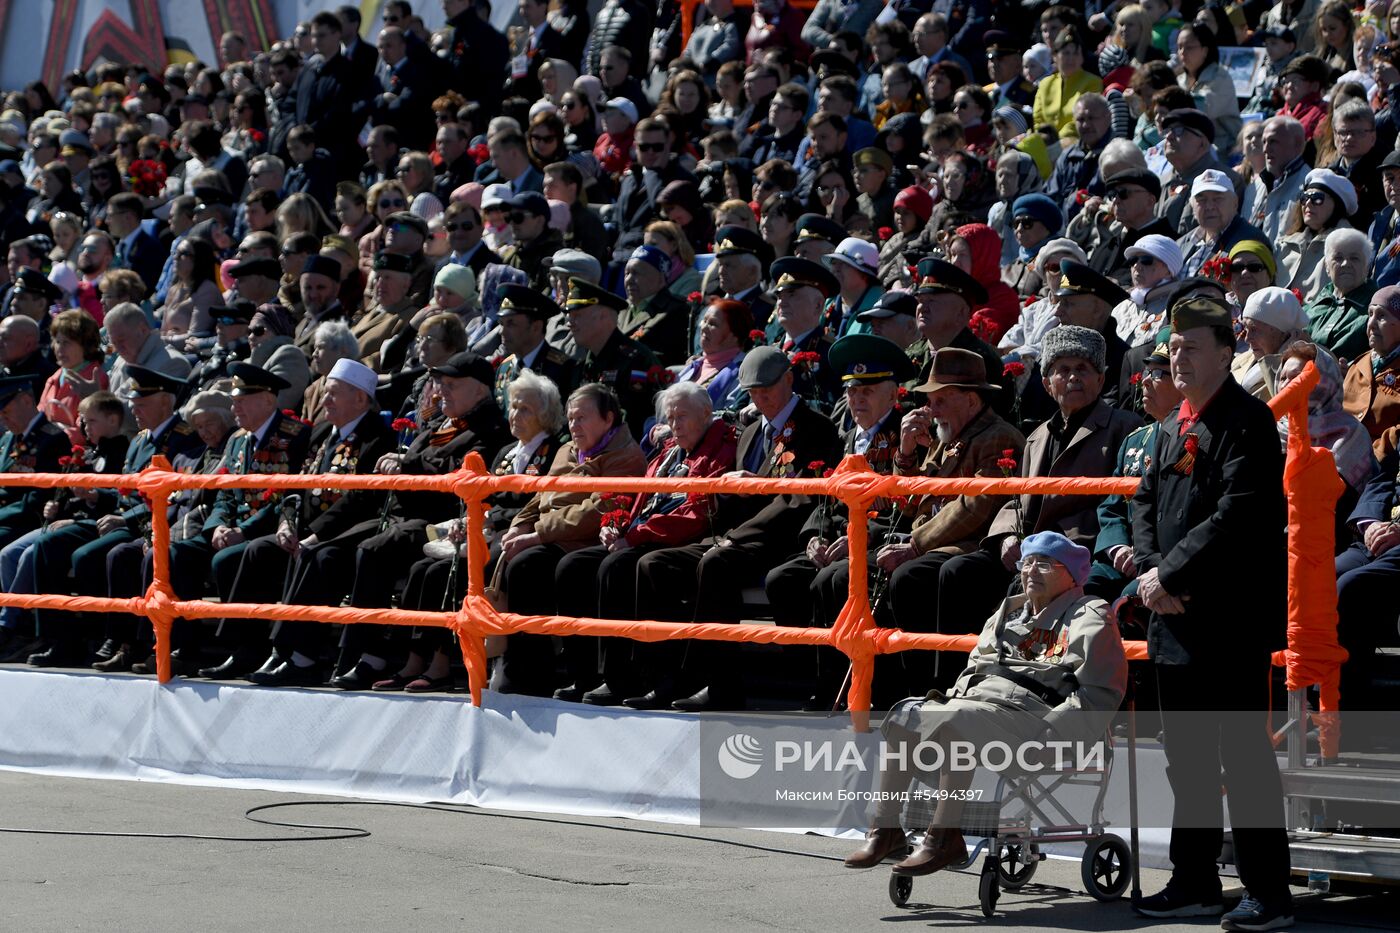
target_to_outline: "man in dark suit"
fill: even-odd
[[[614,261],[625,263],[637,245],[641,245],[646,225],[659,218],[656,200],[665,186],[675,180],[697,181],[672,155],[669,131],[663,122],[647,118],[637,123],[635,139],[637,158],[622,179],[611,218],[618,234],[614,249]]]
[[[823,323],[826,300],[839,293],[839,285],[831,272],[819,263],[793,257],[785,257],[773,263],[774,292],[778,299],[773,315],[780,329],[775,342],[788,356],[796,373],[795,392],[824,413],[830,413],[841,384],[828,362],[828,354],[833,342]]]
[[[317,53],[302,69],[296,84],[295,123],[313,126],[318,145],[327,150],[336,163],[338,177],[353,177],[359,166],[357,135],[366,115],[363,107],[373,70],[357,75],[353,64],[341,52],[342,26],[335,14],[324,11],[312,18],[313,37]]]
[[[1001,390],[990,398],[993,408],[1005,418],[1010,414],[1014,396],[997,352],[974,334],[969,327],[972,309],[987,302],[987,292],[980,282],[953,264],[934,258],[925,258],[918,263],[913,291],[918,301],[916,321],[921,337],[905,350],[920,365],[919,381],[928,382],[936,351],[949,346],[974,352],[983,358],[989,382],[1000,383]]]
[[[377,95],[371,101],[371,120],[373,124],[393,126],[410,149],[426,149],[431,143],[431,104],[437,90],[431,75],[409,54],[404,32],[396,27],[385,27],[378,36],[377,44],[381,61],[376,72],[379,84]]]
[[[480,283],[486,265],[499,264],[503,261],[482,239],[484,231],[481,213],[478,208],[465,201],[449,203],[443,215],[447,232],[450,251],[441,264],[453,263],[470,267]]]
[[[372,72],[378,63],[377,50],[360,39],[362,21],[359,9],[351,5],[344,5],[335,10],[342,26],[342,53],[353,65],[357,74]]]
[[[434,191],[444,205],[450,203],[453,191],[475,179],[476,162],[469,152],[470,142],[466,127],[454,122],[445,124],[438,128],[436,138],[437,151],[442,158],[442,166],[434,182]]]
[[[1224,929],[1265,930],[1291,925],[1290,864],[1280,777],[1267,729],[1271,652],[1285,646],[1287,571],[1284,465],[1274,419],[1266,404],[1245,392],[1230,375],[1235,340],[1229,304],[1210,298],[1193,298],[1173,305],[1169,348],[1173,380],[1185,400],[1158,432],[1153,458],[1133,499],[1133,542],[1141,602],[1152,612],[1147,641],[1158,677],[1168,775],[1174,800],[1170,879],[1165,889],[1133,905],[1140,914],[1158,918],[1223,914],[1216,864],[1223,840],[1222,782],[1228,795],[1235,862],[1247,892],[1240,905],[1223,918]]]
[[[469,89],[485,113],[493,114],[499,111],[509,58],[509,45],[507,39],[480,16],[472,0],[442,0],[443,9],[447,17],[447,25],[453,28],[453,41],[447,57],[454,79],[451,86],[461,89]]]
[[[681,622],[738,623],[742,617],[742,591],[761,583],[766,572],[790,555],[792,544],[815,505],[809,497],[783,494],[772,498],[739,495],[722,497],[715,527],[728,530],[694,544],[648,553],[638,565],[638,612],[642,617]],[[738,378],[760,415],[740,436],[736,459],[737,475],[792,478],[817,476],[827,466],[834,468],[841,455],[841,441],[832,423],[806,405],[793,391],[794,373],[786,355],[776,347],[758,347],[745,356]],[[623,700],[631,708],[738,709],[745,705],[737,644],[696,640],[688,645],[681,669],[647,695]],[[576,700],[567,688],[556,695]]]
[[[158,238],[142,226],[142,204],[139,196],[128,192],[113,195],[108,201],[107,226],[116,243],[114,267],[134,270],[146,285],[148,294],[153,291],[160,276],[167,255]]]

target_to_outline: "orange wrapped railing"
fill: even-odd
[[[169,638],[173,619],[243,618],[353,624],[368,623],[451,628],[460,639],[473,703],[479,705],[486,678],[485,637],[521,632],[552,635],[618,636],[641,641],[692,639],[833,646],[851,658],[852,673],[847,705],[858,728],[867,724],[875,655],[910,650],[971,651],[977,636],[914,633],[876,627],[868,597],[867,508],[878,498],[925,495],[1133,494],[1139,481],[1131,478],[989,478],[951,479],[873,474],[862,456],[847,456],[832,475],[822,479],[492,476],[479,455],[471,454],[458,472],[444,476],[288,475],[275,477],[278,489],[415,490],[453,494],[465,501],[467,591],[461,607],[454,612],[178,601],[170,584],[168,502],[171,492],[190,489],[263,489],[270,477],[259,475],[194,475],[174,472],[162,458],[138,475],[56,474],[3,474],[4,485],[46,488],[136,488],[150,501],[152,513],[153,582],[142,596],[124,599],[55,595],[0,594],[0,606],[137,614],[153,622],[159,681],[170,680]],[[849,514],[849,595],[832,629],[531,616],[497,611],[485,594],[485,567],[489,557],[484,531],[485,499],[496,492],[623,492],[683,491],[689,494],[792,494],[832,496],[846,504]],[[1272,404],[1276,415],[1290,414],[1293,427],[1285,479],[1290,501],[1289,649],[1274,659],[1288,668],[1289,684],[1322,683],[1324,712],[1335,710],[1339,649],[1336,645],[1335,580],[1331,575],[1331,545],[1314,539],[1330,533],[1335,489],[1327,499],[1330,452],[1311,448],[1306,441],[1306,398],[1318,377],[1312,366],[1278,395]],[[1145,642],[1128,642],[1129,658],[1146,659]]]

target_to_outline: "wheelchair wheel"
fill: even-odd
[[[982,870],[979,882],[979,899],[982,912],[984,916],[989,918],[994,916],[1000,891],[999,880],[1000,873],[993,860],[989,858]]]
[[[1024,847],[1020,844],[1000,846],[996,869],[1000,886],[1008,890],[1018,890],[1030,881],[1038,867],[1039,861],[1038,857],[1039,851],[1037,846],[1031,845],[1029,849],[1033,860],[1028,863],[1022,861]]]
[[[892,874],[889,881],[888,892],[891,902],[897,907],[905,907],[911,895],[913,886],[913,878],[909,876],[896,875]]]
[[[1087,892],[1098,901],[1105,902],[1115,900],[1122,896],[1130,881],[1132,872],[1131,852],[1127,843],[1118,836],[1106,833],[1087,846],[1081,862],[1081,876]]]

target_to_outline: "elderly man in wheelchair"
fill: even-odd
[[[1102,739],[1126,689],[1128,667],[1121,637],[1104,600],[1084,595],[1082,587],[1090,569],[1091,553],[1057,532],[1041,532],[1023,540],[1020,574],[1024,594],[1008,597],[987,622],[966,667],[947,696],[933,690],[926,698],[906,700],[890,711],[881,728],[886,743],[908,747],[931,742],[947,750],[956,741],[983,747],[999,741],[1016,750],[1031,742],[1093,743]],[[967,855],[959,820],[976,770],[948,766],[952,756],[944,755],[937,774],[924,777],[924,783],[937,786],[933,819],[918,849],[893,866],[897,875],[922,876],[965,861]],[[844,861],[847,868],[866,869],[907,851],[910,842],[899,819],[922,755],[884,756],[879,800],[865,844]]]

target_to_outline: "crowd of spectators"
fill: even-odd
[[[0,104],[0,470],[137,472],[159,455],[192,472],[443,474],[477,451],[497,474],[821,476],[854,453],[878,472],[933,476],[1140,476],[1152,463],[1155,428],[1181,404],[1166,343],[1174,307],[1207,299],[1230,313],[1234,382],[1265,401],[1309,361],[1323,374],[1311,398],[1311,442],[1332,449],[1344,487],[1336,529],[1346,706],[1376,704],[1374,649],[1396,637],[1383,593],[1400,575],[1400,229],[1398,18],[1386,6],[1304,2],[1035,4],[997,0],[818,0],[815,7],[709,0],[689,14],[677,2],[520,0],[513,26],[492,28],[488,0],[441,0],[447,25],[431,32],[404,0],[391,0],[372,24],[352,6],[318,14],[265,51],[227,32],[216,61],[149,69],[115,62],[4,94]],[[844,506],[821,499],[550,493],[492,499],[490,596],[509,611],[629,619],[831,626],[846,599],[849,538]],[[171,506],[173,584],[181,598],[440,610],[462,597],[460,504],[451,496],[313,490],[288,495],[269,489],[184,494]],[[871,591],[878,624],[916,631],[975,633],[1013,587],[1023,538],[1056,531],[1094,555],[1083,591],[1133,610],[1139,572],[1128,500],[1054,496],[921,497],[877,502],[871,512]],[[492,668],[495,689],[641,708],[741,708],[754,686],[830,710],[848,672],[840,655],[791,649],[755,668],[733,646],[511,635]],[[182,676],[416,692],[452,689],[457,652],[447,631],[230,621],[177,623],[175,669]],[[0,585],[6,591],[135,596],[151,575],[149,509],[135,490],[56,494],[0,489]],[[153,673],[149,625],[134,617],[9,609],[0,612],[0,660]],[[877,702],[954,684],[963,660],[911,653],[878,659]]]

